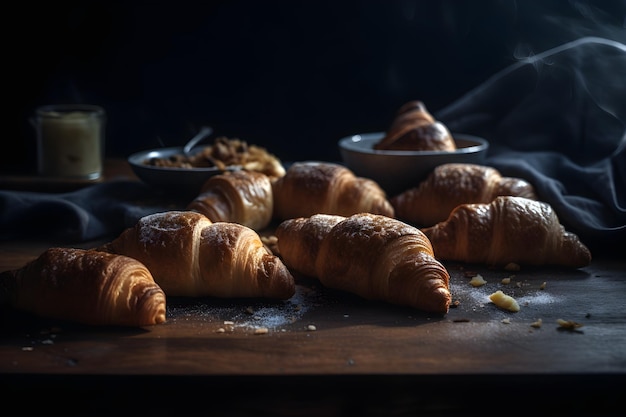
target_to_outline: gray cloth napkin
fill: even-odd
[[[626,44],[599,38],[582,38],[518,62],[505,69],[434,115],[453,131],[485,137],[490,143],[486,164],[497,168],[503,175],[523,178],[533,184],[542,200],[551,204],[566,229],[577,234],[587,245],[596,246],[624,245],[626,241]]]
[[[0,190],[0,240],[6,240],[34,236],[45,237],[70,243],[88,241],[116,235],[137,222],[143,216],[158,212],[185,208],[185,202],[163,195],[152,188],[140,182],[125,180],[115,180],[89,186],[75,191],[64,193],[50,193]]]

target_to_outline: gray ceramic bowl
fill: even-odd
[[[385,132],[352,135],[341,139],[338,143],[341,156],[345,165],[357,175],[375,180],[387,193],[391,197],[419,184],[435,167],[447,163],[467,163],[484,164],[489,144],[486,140],[475,136],[451,133],[457,145],[457,150],[453,152],[445,151],[396,151],[374,150],[373,146],[383,138]]]
[[[183,153],[183,147],[172,147],[170,148],[162,148],[138,152],[133,154],[128,157],[128,161],[134,173],[145,183],[158,189],[181,195],[192,196],[199,194],[201,187],[209,177],[225,172],[223,170],[213,167],[191,168],[159,167],[146,164],[145,161],[154,158],[166,158]],[[241,169],[237,165],[227,170],[232,170]]]

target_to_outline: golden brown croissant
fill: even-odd
[[[451,134],[445,125],[440,122],[435,120],[421,101],[410,101],[401,106],[385,135],[379,142],[374,145],[374,149],[379,150],[436,151],[454,151],[457,149],[456,144]]]
[[[212,222],[203,214],[191,211],[169,211],[145,216],[134,226],[125,230],[120,236],[98,249],[132,257],[144,263],[151,272],[155,280],[168,296],[181,296],[198,297],[209,296],[227,298],[255,298],[288,299],[295,294],[295,280],[282,261],[264,246],[257,232],[241,224],[224,222]]]
[[[272,219],[273,211],[273,198],[271,181],[269,177],[263,173],[257,171],[239,170],[217,175],[209,178],[203,186],[199,195],[187,206],[187,210],[193,210],[203,214],[214,222],[229,222],[238,223],[256,230],[260,230],[268,226]]]
[[[0,276],[0,303],[7,306],[43,317],[73,321],[93,325],[148,326],[166,322],[166,297],[163,291],[155,282],[148,269],[140,262],[132,258],[91,250],[52,247],[48,249],[37,258],[21,268],[3,272]]]
[[[507,195],[537,199],[534,187],[523,179],[501,176],[500,172],[494,168],[475,164],[450,163],[436,167],[425,180],[416,187],[407,190],[393,197],[390,201],[394,208],[397,218],[411,223],[421,227],[428,227],[447,219],[451,211],[460,204],[475,203],[489,203],[498,196]]]
[[[278,225],[276,232],[280,254],[287,266],[295,271],[305,275],[318,278],[322,284],[328,287],[353,293],[367,299],[381,300],[394,304],[413,307],[424,311],[444,314],[448,312],[451,300],[449,288],[449,273],[441,263],[434,258],[431,244],[420,230],[402,222],[385,216],[368,213],[360,213],[348,217],[320,214],[309,217],[285,220]]]
[[[373,180],[356,176],[350,169],[338,164],[312,161],[294,163],[287,170],[285,175],[273,182],[274,208],[274,219],[283,220],[299,217],[306,217],[316,214],[333,214],[347,216],[362,212],[367,212],[394,217],[394,211],[383,189]]]
[[[492,266],[504,266],[510,263],[521,265],[551,265],[577,268],[587,266],[591,261],[591,253],[576,235],[565,230],[551,206],[547,203],[521,197],[501,196],[487,204],[465,204],[458,206],[453,210],[448,219],[431,227],[422,229],[431,242],[437,259],[486,264]]]

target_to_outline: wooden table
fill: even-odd
[[[321,287],[316,281],[297,276],[297,294],[285,303],[256,300],[168,299],[168,321],[161,325],[138,329],[96,328],[35,318],[15,312],[3,312],[0,345],[0,367],[3,403],[15,403],[15,415],[40,414],[55,410],[67,415],[105,415],[131,409],[153,414],[278,415],[458,415],[519,412],[557,412],[569,415],[617,415],[626,378],[626,260],[596,252],[591,266],[575,270],[547,268],[523,269],[515,273],[473,265],[446,263],[451,276],[453,299],[459,303],[443,317],[363,299]],[[0,242],[0,271],[19,267],[58,241]],[[522,307],[518,314],[501,310],[488,301],[488,295],[499,289],[515,297]],[[106,177],[124,175],[136,180],[122,161],[108,161]],[[470,285],[467,270],[482,274],[488,284],[476,288]],[[584,326],[574,331],[565,330],[556,323],[560,319],[576,321]],[[86,242],[74,247],[92,247],[102,242]],[[270,330],[265,334],[254,334],[260,326]],[[25,401],[20,392],[33,393]],[[508,285],[501,282],[507,276],[512,278]],[[542,326],[532,327],[540,318]]]

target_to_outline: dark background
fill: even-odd
[[[586,35],[610,37],[624,29],[624,1],[509,0],[315,1],[68,1],[26,2],[4,18],[13,28],[5,38],[5,112],[10,131],[3,141],[14,148],[0,157],[2,171],[35,172],[34,132],[28,121],[37,105],[57,103],[86,103],[102,105],[107,110],[106,154],[123,157],[146,148],[183,145],[203,125],[213,126],[216,135],[234,136],[266,148],[284,161],[311,159],[338,160],[337,140],[350,134],[385,130],[398,107],[408,100],[421,99],[433,114],[502,69],[522,58]]]

